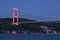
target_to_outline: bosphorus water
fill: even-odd
[[[60,34],[0,34],[0,40],[59,40],[60,38]]]

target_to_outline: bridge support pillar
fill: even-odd
[[[18,8],[13,8],[12,11],[13,11],[12,16],[12,24],[14,25],[18,25],[19,24],[18,21]]]

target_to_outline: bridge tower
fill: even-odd
[[[12,24],[14,25],[18,25],[18,8],[13,8],[12,11],[13,11],[12,16]]]

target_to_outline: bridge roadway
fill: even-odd
[[[19,24],[28,23],[38,23],[36,22],[19,22]]]
[[[28,23],[26,24],[33,23],[38,23],[36,22],[18,22],[18,24],[25,24]],[[10,22],[3,22],[5,23],[0,22],[0,24],[13,24]],[[15,24],[17,24],[16,22]]]

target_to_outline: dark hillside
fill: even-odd
[[[31,33],[31,32],[36,33],[48,33],[46,31],[50,30],[49,34],[50,33],[51,33],[58,32],[56,33],[60,32],[60,23],[57,21],[51,21],[39,22],[32,20],[27,19],[19,18],[19,22],[36,22],[34,23],[27,23],[19,24],[18,26],[16,25],[12,25],[12,19],[10,18],[0,18],[0,33],[6,33],[6,31],[8,31],[12,32],[13,31],[17,31],[17,33],[24,33],[24,32]],[[44,32],[44,30],[45,30],[45,31]],[[20,32],[18,32],[18,31],[19,31]]]

